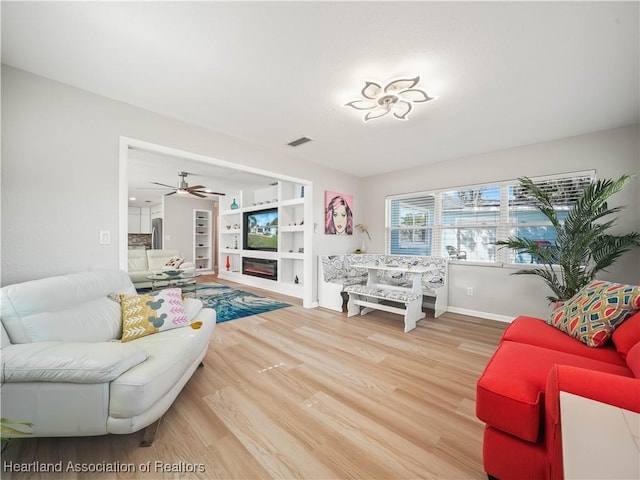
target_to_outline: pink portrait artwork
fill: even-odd
[[[325,194],[325,234],[338,235],[353,235],[353,199],[352,195],[341,194],[336,192],[326,191]]]

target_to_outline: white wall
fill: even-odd
[[[595,168],[599,177],[615,177],[640,170],[638,125],[433,164],[409,170],[360,179],[320,166],[298,161],[281,152],[263,148],[12,68],[2,65],[2,169],[1,188],[2,228],[0,281],[2,285],[92,268],[118,266],[118,172],[119,138],[124,136],[313,181],[313,222],[318,225],[313,240],[315,254],[349,252],[360,246],[360,236],[347,237],[324,234],[324,191],[329,190],[354,195],[354,223],[367,223],[373,239],[370,251],[384,251],[384,212],[386,195],[532,176]],[[509,276],[512,270],[461,265],[451,268],[450,303],[454,308],[510,316],[521,314],[546,315],[548,308],[544,298],[547,294],[535,279]],[[640,180],[636,179],[614,202],[629,205],[621,218],[623,229],[640,231]],[[640,254],[636,250],[613,267],[608,277],[623,282],[640,283]],[[112,245],[99,245],[99,230],[111,230]],[[474,287],[475,296],[466,297],[466,286]]]
[[[163,226],[164,248],[169,249],[176,249],[180,251],[186,260],[193,262],[193,248],[194,240],[193,236],[194,228],[193,212],[195,209],[202,210],[207,210],[211,212],[213,223],[214,201],[209,199],[200,199],[196,197],[177,197],[177,195],[163,197],[163,203],[164,213]],[[211,247],[213,253],[213,240],[218,235],[214,224],[212,224],[211,239],[212,240]]]
[[[598,178],[618,178],[624,173],[640,173],[639,125],[627,127],[463,158],[450,160],[403,171],[368,177],[363,180],[361,202],[368,207],[364,215],[373,239],[373,251],[384,251],[385,198],[389,195],[519,178],[591,169],[595,169]],[[523,314],[545,317],[551,311],[545,297],[551,294],[540,279],[522,276],[509,276],[514,270],[510,268],[482,267],[467,265],[453,265],[450,270],[449,305],[461,312],[487,312],[508,318]],[[609,205],[628,205],[619,218],[620,232],[640,231],[640,176],[612,199]],[[626,283],[640,284],[640,248],[626,255],[600,278]],[[466,296],[466,287],[474,287],[474,296]]]
[[[2,70],[2,177],[1,181],[2,231],[1,285],[5,285],[42,277],[102,267],[118,268],[118,184],[119,140],[123,136],[313,181],[314,222],[319,226],[314,238],[314,250],[319,253],[351,251],[357,247],[357,238],[323,235],[323,199],[325,190],[334,190],[359,196],[359,178],[317,165],[305,163],[287,156],[285,145],[281,151],[270,150],[81,90],[3,65]],[[111,230],[112,245],[99,245],[99,230]]]

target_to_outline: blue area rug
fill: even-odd
[[[203,303],[205,307],[211,308],[216,310],[216,323],[220,323],[240,318],[263,313],[291,306],[290,304],[270,299],[223,285],[209,284],[202,284],[196,286],[197,292],[197,296]]]

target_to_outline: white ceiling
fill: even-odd
[[[361,177],[475,154],[632,124],[639,121],[639,2],[192,2],[6,2],[2,3],[2,63],[216,131],[286,154]],[[420,75],[422,87],[437,100],[416,106],[406,122],[387,117],[364,123],[359,112],[342,106],[357,97],[366,80],[380,81]],[[315,140],[295,149],[285,144],[303,135]]]

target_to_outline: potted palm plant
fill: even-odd
[[[520,275],[536,275],[542,278],[554,294],[547,297],[551,303],[567,301],[595,278],[597,273],[613,264],[621,255],[635,247],[640,245],[640,235],[636,232],[619,235],[613,235],[609,233],[617,218],[610,218],[625,207],[620,206],[611,208],[606,204],[610,196],[621,190],[633,177],[629,175],[624,175],[617,180],[597,180],[586,186],[583,192],[567,213],[565,219],[561,220],[554,206],[550,193],[542,189],[527,177],[518,179],[524,191],[534,199],[534,205],[550,222],[556,234],[555,242],[548,242],[544,245],[537,241],[519,236],[513,236],[495,243],[500,247],[512,249],[521,254],[529,254],[539,267],[521,269],[514,273]]]

